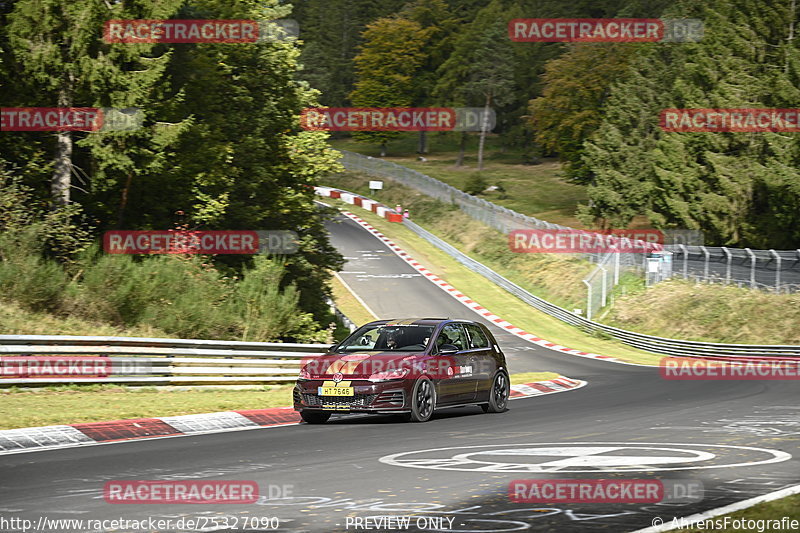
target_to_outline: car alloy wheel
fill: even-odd
[[[411,412],[405,415],[405,420],[413,422],[424,422],[430,419],[435,409],[436,397],[434,386],[430,379],[423,377],[416,381],[411,398]]]
[[[490,391],[489,398],[489,403],[480,405],[485,413],[499,413],[507,410],[507,405],[510,392],[510,388],[508,376],[505,372],[501,371],[495,374]]]

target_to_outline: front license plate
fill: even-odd
[[[345,406],[329,405],[323,405],[322,408],[324,410],[346,411],[349,411],[349,407]]]
[[[354,396],[354,387],[318,387],[318,395],[323,396]]]

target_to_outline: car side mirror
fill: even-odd
[[[439,348],[439,353],[442,355],[451,355],[457,353],[459,350],[457,346],[450,344],[444,344]]]

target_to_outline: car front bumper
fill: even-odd
[[[295,410],[313,410],[337,412],[397,413],[407,412],[411,409],[408,403],[409,393],[407,383],[402,380],[398,380],[374,383],[366,380],[352,380],[349,385],[354,389],[354,396],[319,396],[318,389],[323,386],[323,380],[298,381],[293,391],[293,402]]]

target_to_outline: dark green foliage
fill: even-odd
[[[478,195],[485,191],[489,184],[480,172],[476,172],[471,174],[465,185],[464,190],[467,194],[474,195]]]
[[[294,230],[300,235],[300,253],[280,259],[284,274],[271,280],[283,291],[295,285],[300,307],[322,321],[328,318],[328,309],[324,303],[330,271],[338,268],[343,260],[328,242],[323,224],[327,215],[313,204],[313,186],[319,176],[337,169],[336,156],[325,144],[325,134],[299,131],[297,118],[302,108],[317,105],[316,92],[297,80],[299,45],[296,41],[252,44],[146,45],[108,44],[101,39],[104,20],[145,18],[272,19],[290,16],[290,7],[273,0],[142,0],[133,2],[21,0],[0,6],[0,94],[3,106],[55,106],[139,107],[145,115],[144,128],[130,132],[103,132],[58,134],[73,145],[65,190],[74,203],[46,215],[66,230],[45,235],[45,253],[62,259],[77,250],[86,230],[75,213],[81,207],[94,227],[95,239],[106,229],[169,229],[181,224],[196,229]],[[0,137],[0,165],[40,202],[51,197],[49,182],[54,181],[55,134],[4,132]],[[237,273],[251,265],[249,258],[217,256],[213,263],[226,272]],[[55,206],[67,196],[56,195]]]
[[[700,43],[643,46],[631,69],[613,88],[604,107],[602,123],[587,144],[583,162],[589,173],[591,206],[583,209],[585,220],[601,219],[605,225],[626,226],[637,214],[645,214],[656,227],[700,229],[705,233],[707,244],[793,249],[800,245],[800,145],[795,133],[664,133],[659,126],[659,113],[664,108],[796,108],[800,99],[800,42],[787,40],[792,24],[799,25],[800,13],[791,11],[792,0],[758,3],[742,0],[718,0],[711,2],[674,7],[672,13],[705,20],[705,37]]]

